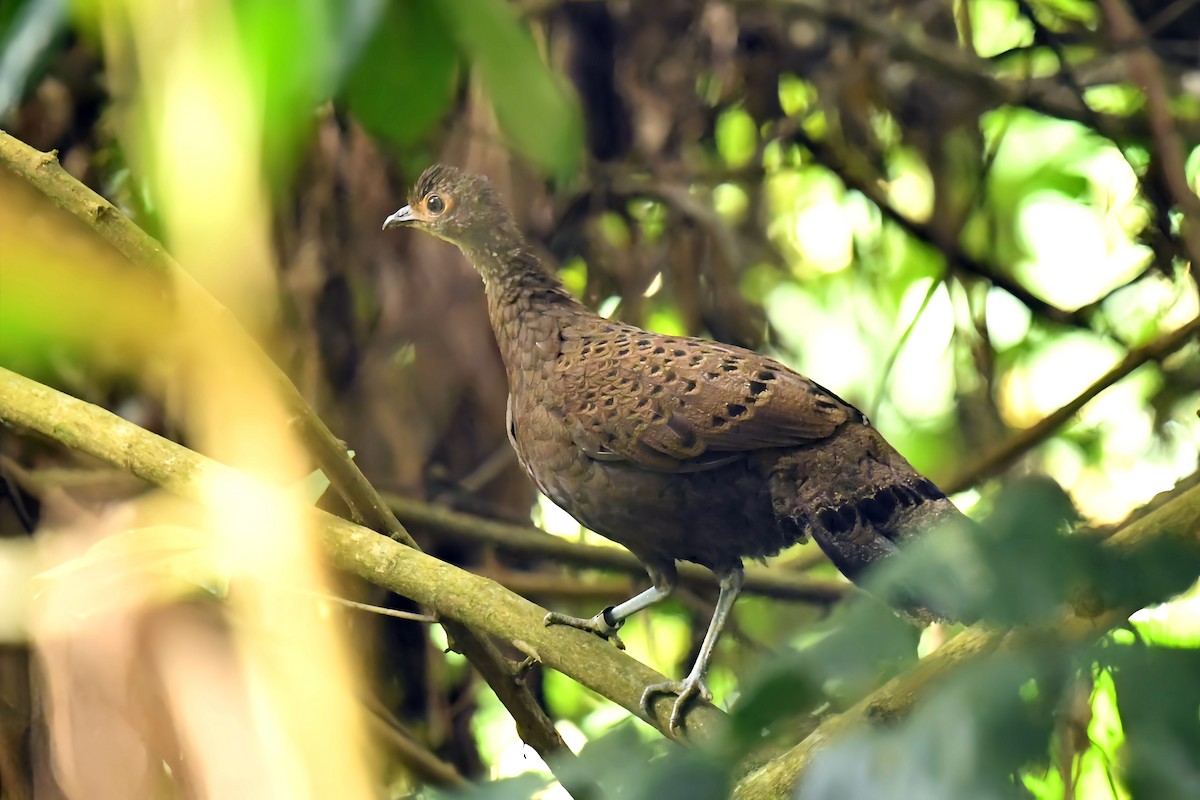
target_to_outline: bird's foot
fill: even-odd
[[[545,626],[558,625],[565,625],[592,633],[611,642],[620,650],[624,650],[625,646],[617,633],[624,621],[619,621],[614,623],[609,621],[609,614],[613,611],[611,607],[605,609],[593,617],[588,619],[574,617],[556,612],[549,612],[544,619]]]
[[[706,686],[701,675],[690,675],[682,681],[669,681],[648,685],[643,692],[640,704],[647,717],[654,718],[652,707],[654,697],[659,694],[673,694],[678,695],[673,705],[669,721],[670,732],[677,735],[680,733],[683,713],[687,705],[693,698],[698,697],[704,701],[712,701],[712,693]]]

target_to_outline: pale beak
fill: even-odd
[[[387,230],[393,228],[402,226],[415,220],[411,205],[405,205],[386,219],[383,225],[383,230]]]

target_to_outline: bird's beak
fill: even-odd
[[[411,205],[405,205],[386,219],[382,229],[386,230],[404,225],[415,221]]]

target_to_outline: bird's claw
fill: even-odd
[[[611,642],[620,650],[625,650],[625,645],[617,634],[622,622],[612,626],[605,618],[605,611],[589,619],[574,617],[556,612],[549,612],[544,619],[544,626],[564,625],[592,633]]]
[[[540,663],[540,659],[534,655],[528,655],[526,658],[512,666],[513,681],[519,685],[524,685],[528,674],[534,665]]]
[[[659,694],[675,694],[677,697],[672,707],[669,722],[670,731],[676,735],[680,734],[684,710],[689,701],[696,697],[706,702],[712,700],[712,694],[699,676],[690,676],[681,681],[669,681],[648,685],[643,692],[640,704],[647,717],[654,719],[652,707],[654,697]]]

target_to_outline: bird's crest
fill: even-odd
[[[458,182],[462,175],[461,171],[454,167],[436,163],[426,168],[416,183],[414,199],[419,200],[436,188],[444,189],[448,186]]]
[[[477,201],[496,202],[490,182],[486,176],[468,173],[456,167],[439,163],[435,163],[427,168],[416,182],[410,202],[416,204],[431,192],[436,191],[456,193],[459,195],[475,197]]]

